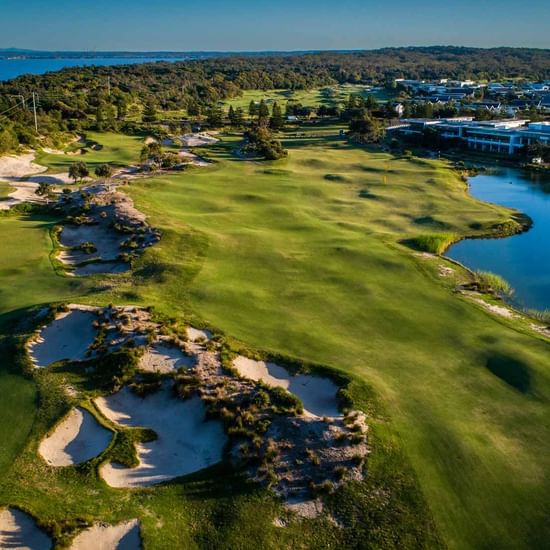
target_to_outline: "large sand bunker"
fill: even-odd
[[[304,414],[319,417],[338,417],[342,416],[338,408],[337,397],[338,388],[330,379],[304,374],[292,375],[284,368],[276,364],[262,361],[256,361],[243,356],[238,356],[233,363],[241,375],[256,381],[261,381],[271,386],[284,388],[298,397],[302,401],[304,408]]]
[[[195,358],[182,352],[178,347],[161,344],[155,344],[144,353],[140,360],[139,368],[149,372],[168,373],[182,368],[186,369],[191,368],[195,365]]]
[[[217,138],[213,137],[208,134],[204,133],[197,133],[195,134],[187,134],[180,136],[181,143],[188,147],[198,147],[208,145],[210,145],[219,141]]]
[[[96,403],[101,412],[113,422],[125,427],[145,427],[154,430],[158,437],[155,441],[137,444],[137,450],[140,463],[137,468],[127,468],[119,464],[107,463],[101,469],[101,475],[111,487],[136,487],[152,485],[201,470],[220,461],[226,438],[221,422],[213,420],[205,421],[205,406],[199,397],[183,400],[173,396],[169,387],[165,385],[161,390],[144,398],[139,397],[127,387],[113,395],[97,398]]]
[[[32,361],[36,367],[46,367],[55,362],[62,360],[76,361],[85,359],[87,350],[94,340],[97,332],[92,323],[96,318],[95,312],[85,309],[78,308],[71,308],[57,316],[55,320],[41,330],[39,334],[29,345],[29,351]]]
[[[135,518],[115,525],[97,524],[79,534],[73,541],[70,550],[139,550],[141,546],[139,523]]]
[[[49,537],[37,527],[35,520],[27,514],[19,510],[10,508],[0,511],[0,549],[7,549],[32,550],[48,550],[52,547],[52,543]]]
[[[56,427],[52,434],[41,441],[38,451],[48,464],[59,467],[82,463],[100,454],[109,444],[112,437],[112,433],[98,424],[95,418],[87,411],[81,408],[73,408],[70,412]]]
[[[39,335],[29,344],[29,351],[33,364],[38,367],[46,367],[51,364],[64,359],[72,361],[80,361],[86,358],[86,352],[95,339],[97,332],[92,323],[97,318],[93,311],[73,308],[57,316],[55,320],[41,330]]]

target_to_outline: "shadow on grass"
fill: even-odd
[[[505,354],[496,353],[488,358],[486,363],[486,367],[491,373],[516,390],[524,394],[530,393],[531,389],[531,375],[529,367],[521,360]]]

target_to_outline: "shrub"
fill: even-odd
[[[412,239],[411,244],[419,250],[434,254],[441,255],[451,244],[457,240],[457,235],[453,233],[442,233],[438,234],[431,234],[421,235]]]
[[[513,290],[509,283],[505,279],[498,275],[490,272],[482,271],[477,271],[475,275],[481,291],[484,292],[492,293],[503,296],[509,296],[513,294]]]

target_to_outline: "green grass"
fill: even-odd
[[[247,114],[250,101],[254,101],[258,102],[262,100],[271,103],[275,101],[284,106],[289,101],[300,103],[305,106],[317,107],[322,105],[331,106],[336,106],[346,102],[350,94],[359,95],[366,97],[373,94],[379,101],[386,101],[392,97],[384,90],[375,90],[363,85],[342,84],[340,85],[329,86],[307,90],[288,90],[280,89],[261,91],[263,90],[256,90],[244,91],[242,96],[225,101],[224,104],[227,108],[231,105],[235,108],[242,107]]]
[[[99,143],[102,147],[100,150],[94,150],[88,147],[85,154],[75,156],[61,155],[42,153],[37,154],[37,162],[49,168],[51,172],[56,172],[67,171],[70,165],[77,161],[84,161],[93,170],[98,165],[107,163],[116,166],[125,166],[139,162],[140,152],[143,146],[143,136],[129,136],[121,134],[109,133],[88,132],[86,136],[88,140]]]
[[[443,234],[437,234],[421,235],[412,239],[411,244],[420,250],[434,254],[440,255],[444,253],[450,245],[457,240],[456,234],[448,233]]]
[[[337,138],[336,128],[300,130],[300,137],[286,136],[289,159],[272,163],[245,162],[231,155],[237,141],[228,139],[210,148],[214,166],[132,183],[130,191],[138,206],[162,232],[164,238],[138,261],[133,275],[121,275],[118,286],[88,295],[45,267],[36,274],[35,261],[46,261],[47,225],[13,218],[0,219],[2,234],[9,243],[12,232],[20,233],[19,242],[0,252],[1,266],[20,265],[19,273],[1,273],[0,313],[80,293],[76,301],[154,304],[161,312],[198,318],[251,346],[331,366],[358,377],[353,396],[369,410],[373,446],[367,480],[338,496],[336,508],[355,525],[352,532],[340,531],[324,521],[298,523],[280,531],[271,524],[279,505],[268,494],[218,469],[153,491],[122,492],[107,488],[90,468],[50,470],[35,456],[38,439],[59,416],[65,404],[55,399],[56,376],[39,379],[43,400],[28,443],[0,490],[0,501],[18,504],[58,526],[61,518],[101,518],[107,521],[140,516],[147,547],[224,548],[327,548],[363,548],[367,540],[375,548],[436,546],[415,479],[428,503],[444,542],[451,548],[543,548],[549,535],[545,513],[548,503],[550,455],[548,400],[550,394],[549,345],[506,319],[498,319],[456,295],[451,284],[401,242],[431,233],[482,234],[509,219],[509,211],[472,200],[462,179],[441,161],[395,158],[387,154],[355,148]],[[34,251],[18,260],[27,238]],[[24,435],[9,448],[12,457],[24,442]],[[14,285],[18,292],[3,292]]]
[[[510,216],[503,208],[483,205],[467,196],[465,184],[449,167],[437,161],[397,159],[385,154],[356,149],[334,138],[309,136],[288,142],[290,159],[272,164],[245,162],[232,158],[228,141],[211,150],[219,165],[172,178],[159,178],[133,186],[132,196],[165,235],[159,246],[148,252],[142,274],[110,298],[158,304],[169,313],[192,312],[251,345],[283,352],[351,372],[372,383],[384,402],[415,469],[445,540],[452,548],[540,546],[549,534],[541,512],[547,504],[549,453],[546,401],[550,393],[548,345],[458,298],[444,282],[438,280],[399,242],[433,231],[467,234],[483,233]],[[531,377],[531,392],[520,393],[490,370],[491,359],[498,355],[524,365]],[[345,181],[328,181],[325,174],[339,174]],[[154,274],[153,284],[144,278]]]
[[[10,193],[14,191],[14,189],[9,183],[0,181],[0,201],[8,198]]]

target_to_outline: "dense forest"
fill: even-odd
[[[17,143],[34,145],[36,139],[31,109],[32,93],[36,94],[41,134],[49,136],[55,142],[65,132],[80,132],[90,127],[131,131],[130,121],[139,118],[146,122],[153,122],[157,111],[185,109],[190,118],[209,112],[219,101],[238,96],[245,90],[287,89],[292,90],[308,89],[340,83],[354,83],[391,85],[396,78],[468,78],[490,80],[509,78],[550,79],[550,50],[506,48],[482,49],[455,47],[410,47],[345,53],[331,52],[281,56],[230,57],[170,63],[163,62],[106,67],[78,67],[38,76],[27,75],[0,84],[0,152],[12,149]]]

